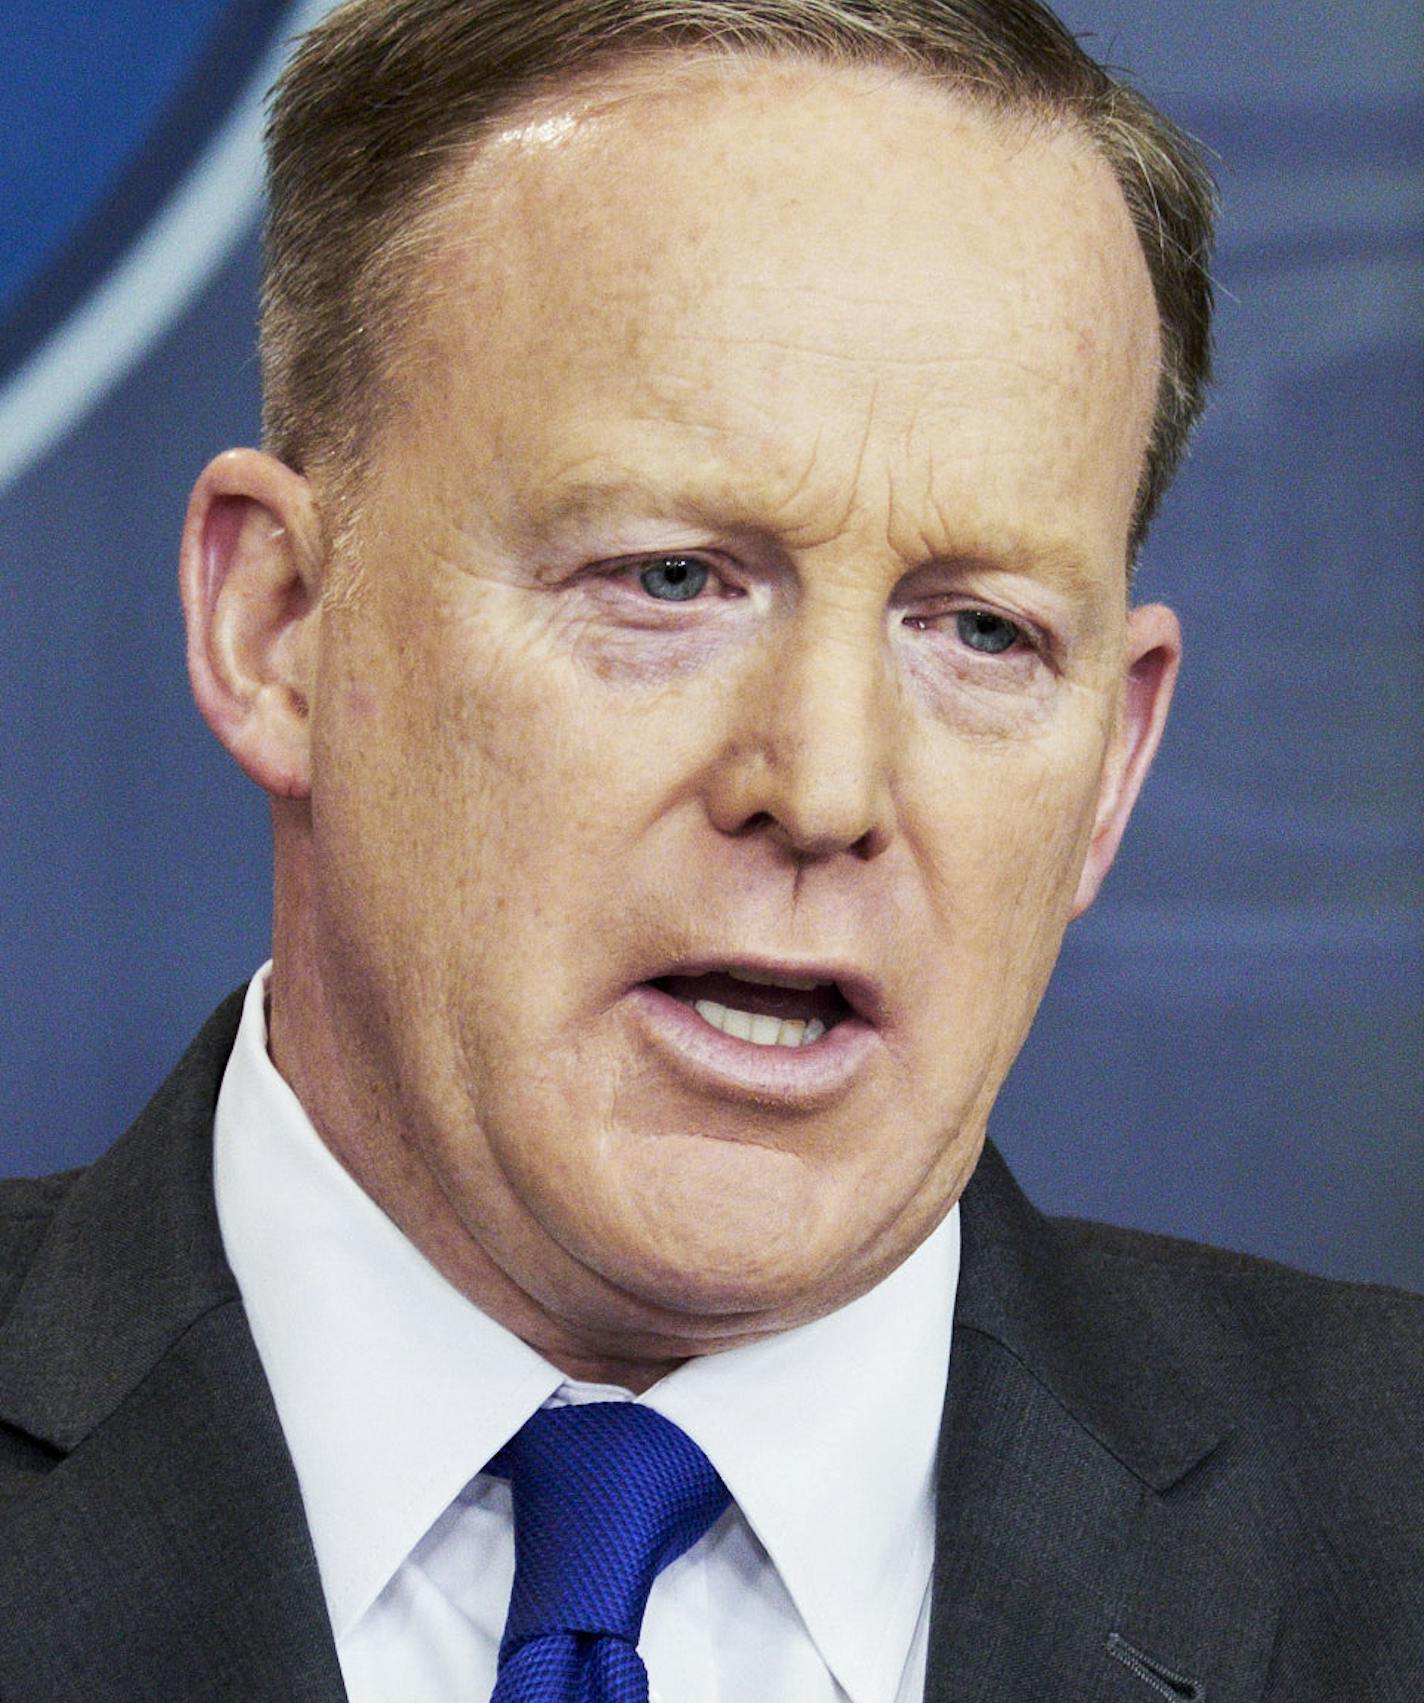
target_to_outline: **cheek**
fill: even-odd
[[[499,597],[479,598],[473,611],[438,611],[426,625],[422,642],[395,651],[385,695],[396,755],[413,808],[412,829],[424,826],[465,866],[485,861],[493,849],[522,839],[540,845],[556,818],[567,834],[584,823],[593,790],[591,736],[596,730],[577,704],[568,671],[538,638],[509,633]]]
[[[626,910],[630,884],[662,877],[646,865],[650,829],[685,792],[712,735],[710,718],[695,708],[686,682],[639,690],[602,678],[568,650],[564,633],[543,631],[527,617],[501,622],[496,598],[492,613],[447,624],[437,645],[415,660],[398,688],[404,709],[399,744],[411,831],[426,834],[432,882],[463,886],[469,926],[480,929],[532,928],[547,937],[570,932],[586,942],[590,930]]]
[[[1070,785],[1061,767],[1044,753],[979,747],[954,766],[952,786],[941,782],[933,825],[922,824],[916,847],[936,940],[919,1007],[911,1098],[928,1128],[939,1128],[946,1102],[957,1107],[961,1128],[986,1121],[996,1093],[1023,1043],[1054,966],[1069,916],[1093,814],[1095,764],[1081,763]]]
[[[1096,734],[1081,733],[1076,738],[962,745],[940,763],[935,783],[921,782],[921,796],[934,799],[935,808],[922,814],[914,840],[946,953],[953,957],[971,956],[987,967],[980,989],[997,986],[1009,997],[1039,985],[1055,957],[1068,916],[1093,823],[1104,747]]]

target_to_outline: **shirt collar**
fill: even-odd
[[[215,1190],[222,1235],[295,1467],[335,1636],[343,1638],[389,1582],[406,1557],[474,1475],[561,1383],[557,1369],[466,1300],[430,1265],[332,1155],[266,1053],[265,968],[251,984],[215,1114]]]
[[[216,1111],[215,1183],[220,1226],[296,1471],[337,1640],[353,1627],[458,1493],[537,1408],[567,1386],[559,1370],[462,1296],[420,1254],[329,1152],[266,1052],[266,967],[253,979]],[[770,1557],[830,1670],[854,1703],[894,1696],[933,1562],[933,1465],[945,1389],[959,1252],[958,1208],[908,1259],[868,1293],[826,1317],[769,1338],[685,1363],[641,1398],[687,1431],[708,1454]]]
[[[763,1340],[686,1362],[642,1398],[691,1434],[715,1464],[746,1519],[770,1555],[827,1666],[854,1703],[895,1696],[930,1577],[934,1539],[934,1470],[948,1369],[951,1326],[959,1260],[958,1207],[910,1257],[865,1295],[819,1320]]]

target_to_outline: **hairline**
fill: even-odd
[[[698,38],[679,45],[635,40],[613,42],[578,66],[553,68],[497,100],[449,146],[448,156],[424,177],[407,208],[386,218],[350,288],[354,299],[365,298],[379,335],[359,368],[355,395],[347,396],[350,427],[336,440],[328,433],[310,467],[326,490],[333,536],[346,538],[356,526],[400,391],[394,370],[427,319],[435,298],[430,262],[438,253],[447,219],[503,137],[540,120],[572,116],[576,123],[618,112],[656,80],[657,94],[673,91],[679,71],[695,76],[712,64],[734,76],[751,66],[875,73],[961,100],[977,114],[1027,136],[1038,133],[1078,137],[1110,173],[1149,279],[1157,334],[1157,389],[1135,494],[1132,531],[1154,472],[1154,449],[1168,409],[1167,388],[1176,376],[1170,369],[1165,327],[1149,256],[1111,153],[1084,113],[1065,98],[1032,98],[945,68],[901,43],[865,43],[861,50],[762,40],[739,42]],[[479,216],[496,218],[501,184],[498,179],[483,184]],[[1137,548],[1130,533],[1126,553],[1127,584],[1131,585]]]

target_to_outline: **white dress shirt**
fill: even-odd
[[[591,1399],[633,1399],[626,1390],[575,1383],[449,1285],[333,1158],[266,1053],[265,967],[252,982],[216,1112],[215,1186],[221,1231],[296,1470],[344,1678],[352,1703],[476,1703],[489,1697],[514,1570],[509,1485],[481,1469],[539,1406]],[[933,1532],[933,1474],[960,1252],[957,1208],[915,1253],[872,1291],[831,1315],[772,1338],[686,1362],[638,1398],[681,1426],[712,1460],[735,1500],[715,1526],[654,1583],[640,1643],[655,1703],[919,1703],[923,1693]]]

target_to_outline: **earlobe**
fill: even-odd
[[[248,776],[276,797],[305,798],[310,788],[309,721],[322,564],[322,541],[318,513],[308,481],[270,456],[248,449],[225,452],[206,468],[194,488],[185,522],[180,563],[180,582],[186,625],[189,674],[196,702],[206,722]]]
[[[1143,605],[1129,613],[1122,708],[1119,724],[1104,770],[1098,808],[1072,912],[1075,919],[1092,904],[1113,861],[1131,813],[1161,739],[1178,672],[1182,643],[1179,623],[1173,611],[1162,605]]]

